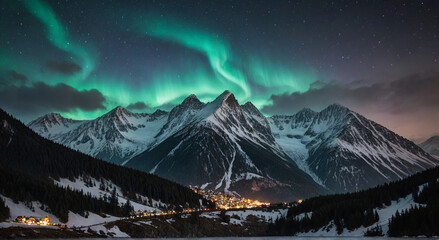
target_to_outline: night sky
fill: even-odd
[[[76,119],[92,119],[120,105],[136,112],[151,112],[158,108],[168,110],[191,94],[195,94],[203,101],[210,101],[227,89],[233,92],[241,104],[251,100],[267,116],[275,114],[292,114],[305,107],[319,111],[332,103],[340,103],[408,138],[418,142],[439,132],[439,1],[271,1],[85,1],[32,1],[0,0],[0,107],[25,122],[50,112],[60,112],[63,116]]]

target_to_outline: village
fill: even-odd
[[[37,218],[32,216],[28,217],[22,216],[18,216],[15,220],[14,222],[17,223],[25,224],[30,225],[50,226],[54,226],[62,228],[66,228],[66,225],[54,223],[50,222],[50,220],[49,216],[47,216],[43,218]]]
[[[197,209],[190,209],[190,208],[179,211],[172,210],[163,212],[149,211],[136,211],[132,217],[142,217],[163,216],[177,214],[182,214],[196,212],[204,212],[220,210],[245,209],[265,207],[269,207],[270,203],[266,202],[262,202],[257,200],[253,200],[235,196],[231,194],[225,194],[221,192],[216,192],[212,190],[207,190],[201,189],[197,186],[190,186],[190,189],[197,193],[201,195],[206,199],[212,201],[215,205],[214,209],[207,208]]]
[[[193,191],[199,194],[204,196],[207,200],[214,202],[217,208],[222,210],[235,209],[252,208],[263,207],[267,207],[271,204],[267,202],[261,202],[257,200],[246,199],[242,197],[238,197],[232,194],[227,194],[220,192],[216,192],[212,190],[206,190],[202,189],[197,186],[189,186]]]

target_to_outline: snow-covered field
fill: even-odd
[[[103,217],[96,214],[90,212],[87,218],[75,213],[71,212],[69,212],[69,219],[67,223],[68,228],[69,227],[80,227],[93,225],[110,222],[115,221],[120,219],[122,218],[111,216]]]
[[[17,216],[25,216],[29,217],[32,216],[38,218],[43,218],[47,216],[49,216],[52,223],[61,223],[57,217],[50,213],[41,209],[42,204],[36,201],[32,201],[32,209],[28,207],[25,203],[22,202],[14,203],[12,199],[0,195],[0,196],[5,202],[6,206],[8,206],[10,211],[10,216],[9,220],[15,220]],[[9,227],[10,223],[0,223],[0,227]],[[20,224],[20,226],[22,225],[24,224]]]
[[[111,216],[103,217],[90,212],[87,218],[69,211],[69,220],[67,223],[68,227],[80,227],[84,230],[90,229],[97,232],[102,232],[115,237],[129,237],[126,233],[122,232],[117,226],[107,229],[104,225],[109,222],[119,220],[120,218]],[[252,210],[231,210],[226,212],[226,215],[230,216],[230,222],[222,224],[240,225],[242,226],[250,215],[257,217],[260,222],[264,222],[271,223],[278,219],[287,215],[288,209],[278,209],[270,211]],[[54,215],[40,208],[42,205],[38,202],[32,202],[33,209],[29,208],[29,205],[22,202],[15,203],[9,198],[0,195],[10,209],[11,216],[9,220],[13,220],[18,216],[33,216],[39,218],[45,217],[47,214],[53,223],[62,223]],[[397,201],[392,201],[390,206],[375,209],[379,216],[379,222],[369,227],[373,227],[378,224],[382,227],[384,235],[388,230],[388,222],[392,215],[397,211],[402,211],[408,209],[412,206],[423,206],[414,202],[411,193],[405,197],[401,198]],[[346,228],[341,235],[337,234],[336,228],[333,221],[326,226],[314,232],[297,233],[296,237],[362,237],[367,229],[366,227],[361,227],[353,231],[348,231]],[[203,212],[199,217],[211,219],[220,219],[220,211]],[[37,226],[30,226],[16,223],[4,222],[0,224],[0,228],[16,226],[23,227],[39,227]],[[78,180],[75,185],[71,181],[69,186],[83,186]],[[175,220],[172,217],[166,220],[166,221],[172,224]],[[297,218],[303,218],[306,214],[298,214]],[[152,225],[151,221],[146,222],[140,222],[144,224]],[[95,188],[93,194],[101,194]],[[312,217],[312,212],[307,212],[308,217]],[[66,180],[61,180],[62,184],[67,184]],[[186,218],[191,214],[186,214],[181,217]],[[420,191],[425,186],[421,184]]]

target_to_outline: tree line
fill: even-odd
[[[393,237],[408,236],[415,236],[424,235],[428,237],[439,235],[439,183],[437,180],[428,183],[427,185],[423,187],[421,191],[416,191],[413,193],[414,201],[423,205],[413,206],[409,209],[401,212],[397,212],[394,214],[389,222],[389,228],[388,235]]]
[[[0,222],[4,221],[10,217],[10,212],[9,208],[6,205],[3,199],[3,198],[0,197]]]
[[[378,215],[375,209],[391,205],[392,201],[405,197],[410,194],[414,194],[415,201],[428,204],[427,208],[414,208],[397,216],[390,220],[389,231],[389,235],[397,236],[401,228],[413,229],[407,225],[408,218],[412,221],[419,220],[419,224],[424,223],[426,228],[432,224],[437,224],[437,220],[433,221],[430,217],[426,215],[429,210],[436,213],[439,196],[437,186],[437,180],[439,177],[439,166],[413,175],[405,179],[388,183],[366,190],[353,193],[329,195],[311,198],[306,200],[289,210],[286,218],[279,219],[269,226],[269,235],[293,235],[300,232],[316,231],[333,222],[339,234],[345,229],[352,230],[362,226],[367,227],[371,226],[380,220]],[[431,182],[418,194],[419,188],[417,187],[427,182]],[[309,212],[310,217],[306,216],[300,219],[296,216]],[[430,216],[437,218],[438,214]],[[424,220],[420,220],[424,216]],[[380,219],[383,221],[388,219]]]

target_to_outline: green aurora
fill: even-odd
[[[146,36],[165,42],[171,42],[182,48],[188,49],[204,56],[208,64],[191,64],[184,70],[168,65],[165,70],[151,72],[152,78],[135,84],[131,83],[128,77],[113,76],[110,72],[100,70],[99,59],[105,57],[88,46],[81,45],[68,30],[50,6],[44,1],[22,1],[23,5],[33,17],[42,23],[40,31],[52,45],[69,55],[69,60],[73,61],[82,67],[82,71],[72,76],[65,76],[40,72],[43,63],[35,62],[20,56],[14,56],[6,51],[0,52],[1,64],[8,70],[13,70],[30,76],[28,86],[34,82],[43,82],[52,86],[61,83],[71,86],[79,91],[96,89],[104,95],[106,100],[104,104],[106,109],[100,109],[88,112],[78,109],[68,112],[61,112],[63,116],[75,119],[93,119],[119,105],[124,106],[137,102],[143,102],[149,107],[144,111],[152,111],[157,108],[168,107],[179,103],[190,94],[195,94],[203,101],[211,101],[226,89],[233,92],[241,104],[251,100],[257,107],[261,107],[272,104],[269,99],[272,94],[280,94],[307,91],[316,79],[315,75],[311,69],[298,70],[291,66],[282,65],[273,60],[250,54],[240,57],[226,39],[222,39],[220,34],[208,32],[195,25],[177,19],[158,17],[152,14],[145,18],[135,20],[133,25],[139,38]],[[181,59],[182,65],[187,64],[188,60]],[[53,112],[59,112],[56,108]]]

